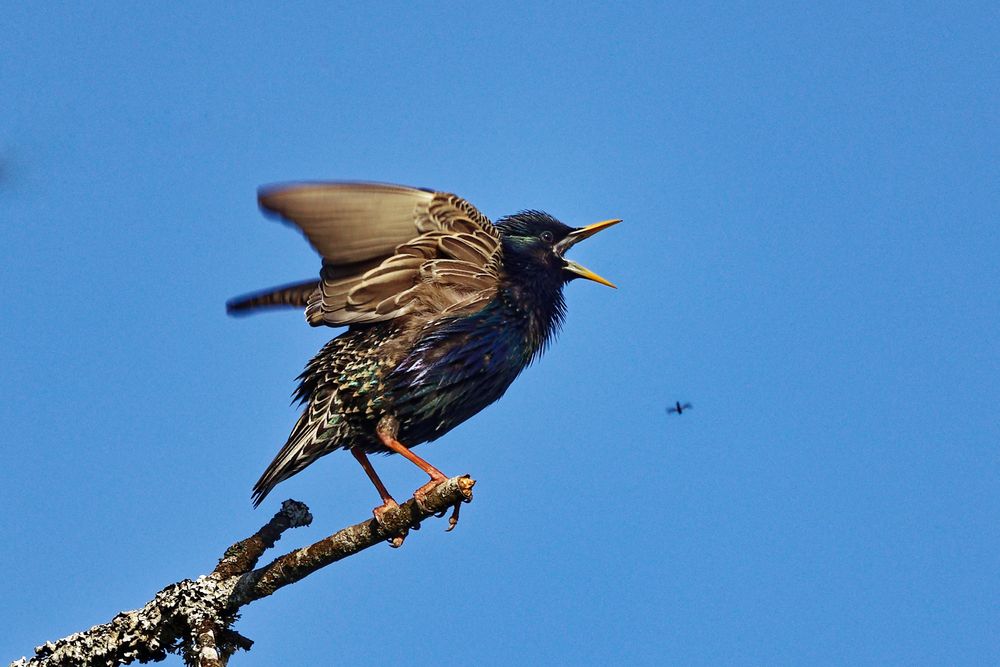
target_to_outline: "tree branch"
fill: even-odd
[[[193,580],[187,579],[167,586],[141,609],[119,613],[111,621],[36,648],[34,657],[11,662],[9,667],[43,667],[107,666],[164,660],[169,652],[182,655],[187,665],[202,667],[223,667],[238,649],[249,650],[253,642],[231,629],[241,608],[328,565],[385,541],[398,546],[411,528],[417,530],[424,519],[454,508],[450,524],[454,526],[461,503],[471,501],[474,481],[466,475],[446,480],[429,492],[420,504],[414,498],[386,514],[381,523],[370,519],[343,529],[315,543],[280,556],[260,568],[254,569],[265,551],[272,548],[286,529],[310,525],[312,518],[305,504],[291,500],[285,501],[279,512],[255,534],[229,547],[212,573]]]

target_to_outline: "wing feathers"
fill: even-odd
[[[379,267],[364,274],[359,284],[348,294],[347,305],[356,309],[364,309],[367,304],[379,303],[409,289],[414,286],[414,278],[418,273],[422,263],[420,259],[406,255],[401,256],[397,255],[383,262]]]
[[[261,188],[258,199],[262,209],[299,227],[316,250],[330,263],[352,263],[390,254],[396,246],[410,240],[419,233],[415,218],[418,206],[429,203],[435,194],[428,191],[399,186],[367,183],[317,183],[293,186]]]
[[[319,286],[298,300],[307,304],[306,315],[310,324],[335,326],[389,320],[419,308],[432,312],[458,312],[480,307],[494,293],[500,276],[501,250],[499,231],[468,201],[451,194],[393,185],[366,183],[314,183],[261,188],[259,198],[261,209],[298,227],[324,259]]]

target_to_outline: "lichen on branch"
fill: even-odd
[[[110,621],[35,648],[35,656],[10,662],[10,667],[61,667],[108,666],[164,660],[169,653],[183,655],[186,664],[202,667],[222,667],[237,650],[249,650],[253,642],[232,629],[242,607],[306,577],[311,573],[372,546],[391,540],[397,547],[410,529],[418,528],[423,520],[454,508],[452,527],[460,504],[471,501],[474,480],[465,475],[448,479],[426,494],[419,505],[414,498],[385,514],[380,523],[372,518],[343,529],[311,545],[291,551],[258,568],[260,557],[276,543],[287,529],[310,525],[312,518],[306,504],[288,499],[266,525],[253,535],[228,547],[212,573],[163,587],[143,608],[119,613]]]

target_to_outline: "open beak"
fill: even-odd
[[[606,279],[577,263],[565,259],[566,263],[563,269],[577,276],[585,278],[613,288],[617,286]]]
[[[572,245],[593,235],[602,230],[621,222],[621,219],[610,219],[582,227],[576,229],[568,235],[562,242],[563,244],[572,239],[567,248]]]
[[[610,219],[575,229],[556,245],[555,250],[561,256],[572,246],[602,230],[621,222],[621,219]],[[563,269],[576,276],[588,279],[610,287],[617,288],[613,283],[575,262],[565,259],[566,265]]]

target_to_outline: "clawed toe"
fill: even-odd
[[[413,495],[415,501],[418,507],[423,511],[427,513],[433,513],[427,504],[427,495],[443,482],[448,479],[442,476],[440,479],[433,478],[427,483],[416,490]]]
[[[414,499],[417,505],[422,511],[440,518],[447,514],[448,508],[443,509],[439,512],[433,512],[427,504],[427,495],[435,489],[440,484],[447,480],[446,479],[432,479],[414,492]],[[448,527],[445,532],[449,532],[455,528],[459,520],[460,508],[463,501],[453,505]]]
[[[372,512],[379,525],[385,527],[386,520],[386,516],[399,509],[399,505],[392,499],[388,499],[380,506],[374,508]]]
[[[454,504],[452,513],[449,519],[449,525],[445,532],[451,532],[457,525],[459,518],[460,509],[462,502]]]
[[[390,498],[380,506],[373,509],[373,513],[375,520],[382,529],[388,531],[391,527],[387,524],[387,520],[391,514],[399,510],[399,506],[395,501]],[[387,540],[393,548],[397,548],[402,545],[408,531],[404,530],[402,534],[393,536]]]

